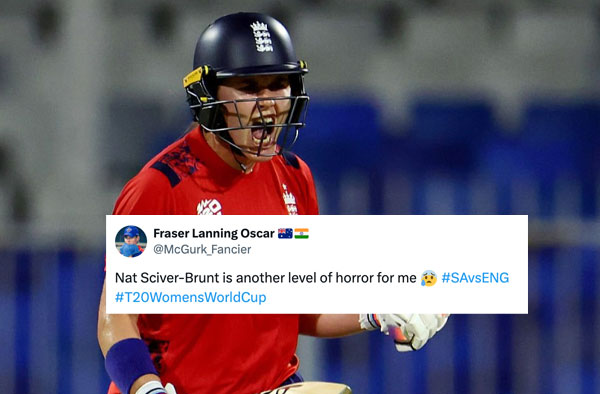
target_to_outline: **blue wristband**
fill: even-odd
[[[116,343],[107,351],[105,362],[105,367],[110,377],[123,394],[129,394],[131,388],[134,382],[140,377],[147,374],[159,375],[153,365],[149,351],[146,345],[141,339],[133,338],[127,338]]]

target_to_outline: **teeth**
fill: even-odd
[[[252,121],[252,125],[254,126],[259,125],[271,125],[275,123],[275,121],[273,117],[266,117],[268,118],[264,118],[264,122],[262,118],[255,119]]]

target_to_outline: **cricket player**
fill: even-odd
[[[305,162],[288,150],[298,136],[298,129],[304,126],[304,114],[308,100],[304,85],[304,76],[308,71],[307,64],[296,57],[288,32],[280,22],[270,16],[254,13],[237,13],[217,19],[201,34],[195,50],[193,71],[184,79],[184,86],[195,121],[183,137],[166,148],[154,158],[124,187],[115,205],[114,214],[209,215],[243,214],[318,215],[318,204],[311,172]],[[108,393],[155,394],[161,393],[196,394],[253,394],[302,380],[297,372],[299,361],[295,353],[299,334],[323,337],[337,337],[374,329],[389,333],[398,328],[394,336],[403,350],[419,348],[446,323],[442,315],[249,315],[107,315],[105,311],[105,287],[99,308],[98,339],[112,383]]]
[[[124,243],[119,250],[122,255],[126,257],[137,257],[145,250],[138,244],[140,239],[139,231],[137,227],[133,226],[128,226],[124,232]]]

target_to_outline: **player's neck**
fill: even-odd
[[[230,145],[218,138],[215,134],[204,132],[204,137],[208,144],[223,161],[232,168],[246,174],[251,174],[256,163],[248,159],[242,155],[235,155],[232,150]]]

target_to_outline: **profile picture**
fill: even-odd
[[[146,235],[140,227],[132,226],[126,226],[117,233],[115,240],[115,244],[119,253],[125,257],[136,257],[142,254],[146,247],[147,241]]]

